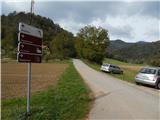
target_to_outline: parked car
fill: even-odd
[[[137,74],[135,78],[135,82],[139,84],[139,83],[146,84],[154,86],[158,89],[160,89],[160,67],[155,68],[157,67],[148,67],[146,68],[142,68],[138,74]]]
[[[102,64],[101,68],[99,69],[102,71],[109,72],[110,74],[110,72],[114,73],[123,74],[123,70],[119,67],[115,65],[107,64]]]

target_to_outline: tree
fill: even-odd
[[[65,31],[64,31],[60,33],[51,41],[49,48],[50,46],[51,53],[53,58],[64,59],[71,57],[74,57],[75,55],[74,40],[73,34],[71,33],[69,33]]]
[[[100,64],[102,63],[104,56],[105,58],[105,53],[106,49],[109,44],[109,40],[108,31],[104,29],[101,27],[95,28],[97,27],[91,26],[85,26],[84,28],[80,29],[79,33],[77,35],[77,39],[75,44],[76,48],[76,50],[78,57],[81,57],[97,63]]]

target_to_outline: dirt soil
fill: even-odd
[[[19,63],[2,63],[1,66],[1,97],[2,99],[13,98],[17,97],[26,96],[27,86],[27,64]],[[44,64],[32,64],[32,83],[31,92],[33,93],[35,92],[44,90],[51,86],[55,85],[57,83],[58,79],[64,70],[67,68],[68,64],[48,64],[42,63]]]
[[[121,68],[122,66],[122,68],[134,71],[138,71],[144,67],[145,66],[128,66],[120,65]]]

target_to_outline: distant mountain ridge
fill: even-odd
[[[134,43],[128,43],[118,39],[119,40],[114,40],[110,41],[110,44],[107,50],[108,55],[109,57],[123,61],[135,63],[147,63],[155,59],[159,59],[160,57],[160,40],[155,42],[149,42],[141,41]]]
[[[123,41],[119,39],[117,40],[111,40],[110,43],[108,50],[109,48],[109,52],[112,51],[110,52],[114,51],[117,51],[118,50],[129,46],[133,44],[132,43],[128,43]]]

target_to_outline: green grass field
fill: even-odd
[[[135,64],[123,62],[113,59],[107,58],[105,58],[103,62],[104,63],[113,64],[117,65],[121,65],[134,66],[145,66],[142,64]]]
[[[92,101],[92,96],[90,96],[90,92],[91,92],[88,87],[87,87],[78,73],[71,62],[70,61],[69,66],[61,76],[56,86],[48,88],[48,90],[41,92],[34,93],[31,97],[31,115],[27,118],[25,114],[26,110],[26,98],[10,99],[6,100],[2,100],[1,103],[2,111],[1,116],[3,120],[54,120],[70,120],[85,119],[85,118],[89,111]]]
[[[134,83],[134,79],[139,70],[144,66],[141,64],[135,64],[127,63],[112,59],[106,58],[105,58],[103,62],[104,63],[112,64],[120,66],[123,70],[124,72],[124,74],[119,74],[105,73],[115,77],[120,79],[123,80]],[[100,71],[100,65],[99,65],[95,63],[90,62],[86,60],[83,60],[86,64],[96,70]]]

